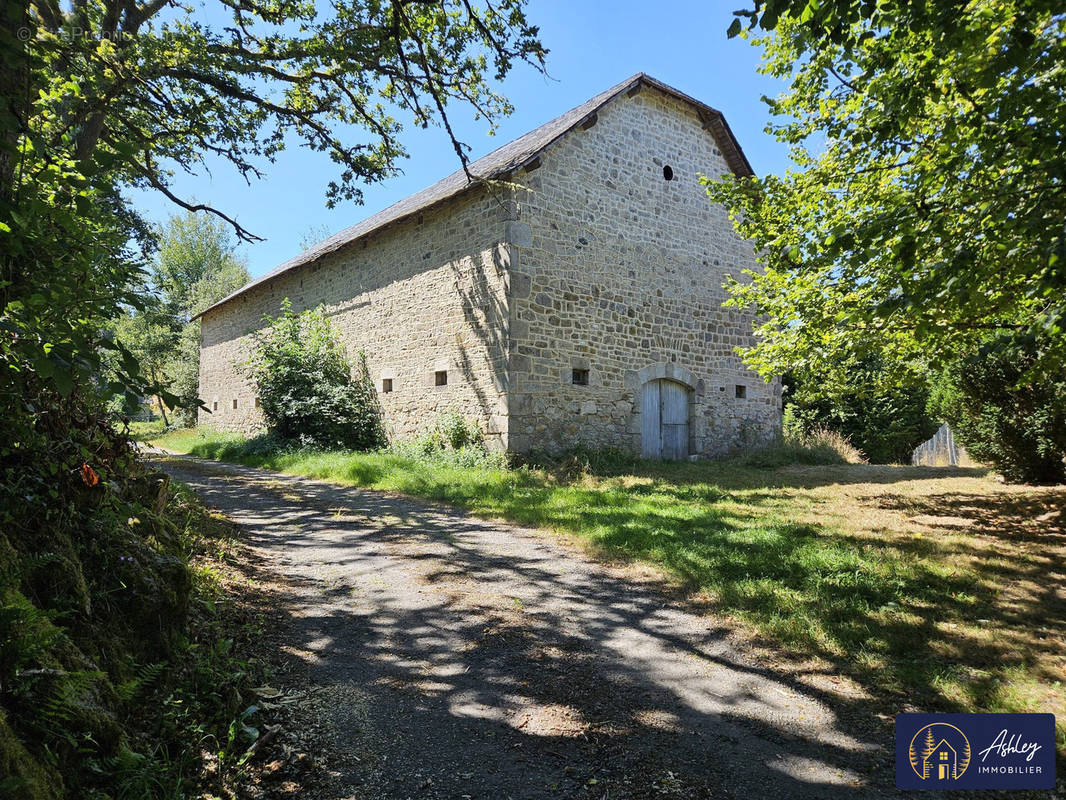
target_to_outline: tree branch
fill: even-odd
[[[232,218],[211,206],[199,203],[190,203],[176,196],[154,173],[150,168],[136,161],[130,162],[152,187],[159,191],[171,201],[180,207],[192,212],[206,212],[217,216],[231,225],[240,240],[250,243],[264,241],[263,237],[251,233]]]

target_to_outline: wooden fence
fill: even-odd
[[[912,457],[912,465],[937,466],[954,466],[967,465],[971,462],[963,446],[956,444],[950,427],[945,423],[931,438],[913,450]]]

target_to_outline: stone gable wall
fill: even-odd
[[[647,86],[634,97],[622,96],[600,111],[595,126],[574,131],[543,154],[540,167],[517,178],[528,190],[518,193],[514,227],[522,234],[509,237],[511,254],[509,442],[513,450],[619,447],[640,453],[642,383],[662,377],[687,384],[691,397],[690,451],[713,456],[766,441],[780,431],[781,397],[779,380],[767,383],[743,366],[733,348],[752,342],[752,316],[723,306],[725,277],[756,266],[751,246],[736,235],[723,209],[712,206],[697,179],[700,173],[717,176],[729,169],[694,108]],[[573,385],[574,369],[588,369],[589,386]],[[674,179],[663,178],[667,165]]]
[[[252,389],[236,365],[248,356],[251,332],[288,297],[297,311],[323,304],[352,354],[364,350],[393,436],[406,437],[426,429],[440,412],[452,406],[486,430],[490,444],[515,450],[619,447],[641,452],[641,388],[649,380],[674,380],[690,389],[690,452],[713,456],[765,441],[780,432],[780,382],[765,383],[742,365],[733,348],[751,343],[751,315],[722,307],[725,276],[755,265],[751,247],[734,233],[723,209],[712,207],[696,176],[724,174],[728,167],[694,109],[647,86],[638,95],[620,97],[599,112],[596,124],[565,136],[542,155],[539,169],[513,176],[514,194],[499,186],[467,193],[255,289],[202,318],[200,396],[218,411],[200,414],[201,424],[249,433],[263,426]],[[588,370],[589,386],[573,385],[573,369]],[[434,386],[434,372],[448,370],[448,386]],[[381,394],[383,379],[392,379],[393,392]]]
[[[504,383],[508,316],[505,285],[508,249],[498,245],[505,225],[500,202],[481,190],[450,201],[352,245],[254,289],[202,317],[200,395],[214,413],[200,412],[199,423],[216,428],[251,433],[263,428],[262,416],[254,403],[254,390],[237,365],[246,359],[251,347],[250,333],[259,327],[264,314],[277,315],[283,298],[290,298],[296,311],[323,304],[334,328],[340,333],[351,357],[365,351],[391,434],[404,438],[428,428],[439,413],[453,406],[475,420],[488,432],[491,445],[506,446]],[[448,370],[448,385],[435,386],[435,371]],[[382,380],[392,379],[393,392],[382,393]]]

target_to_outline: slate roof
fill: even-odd
[[[589,119],[616,97],[646,85],[661,91],[695,107],[730,168],[739,175],[754,175],[753,170],[720,112],[641,71],[556,118],[470,163],[467,168],[475,180],[471,181],[462,169],[321,242],[256,279],[196,315],[195,319],[219,307],[252,289],[290,271],[315,261],[391,224],[423,211],[478,185],[480,181],[499,178],[527,166],[558,140]]]

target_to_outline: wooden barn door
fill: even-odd
[[[689,425],[689,392],[682,384],[668,380],[654,380],[644,384],[642,399],[642,454],[644,458],[671,460],[682,460],[688,457]]]

